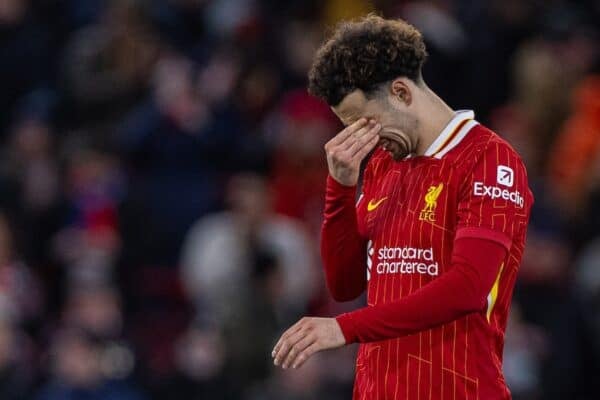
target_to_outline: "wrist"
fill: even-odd
[[[356,329],[356,323],[353,318],[352,313],[345,313],[335,317],[335,319],[339,326],[345,339],[345,343],[349,344],[357,342]]]
[[[349,193],[354,195],[355,194],[357,185],[356,184],[352,185],[346,185],[340,182],[334,177],[330,174],[328,174],[327,181],[327,188],[334,191],[338,193]]]

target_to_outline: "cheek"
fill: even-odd
[[[404,125],[403,122],[406,116],[401,112],[394,110],[384,110],[377,115],[377,120],[382,126],[385,131],[386,128],[391,130],[400,128]]]
[[[374,119],[378,122],[383,126],[385,126],[390,123],[389,119],[389,116],[384,112],[379,111],[381,110],[377,110],[380,112],[376,112],[372,114]]]

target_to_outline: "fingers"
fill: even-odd
[[[305,329],[300,329],[294,333],[286,336],[286,338],[282,337],[281,344],[279,348],[274,357],[274,365],[282,365],[284,361],[290,352],[297,352],[294,346],[305,337],[307,333]]]
[[[359,129],[354,131],[348,136],[342,142],[337,145],[337,148],[341,150],[346,150],[356,143],[359,140],[369,133],[376,124],[375,120],[371,120]]]
[[[292,364],[292,368],[296,369],[300,367],[315,353],[321,350],[319,343],[315,341],[310,345],[300,352],[296,358],[294,363]]]
[[[313,344],[316,340],[316,336],[310,333],[311,332],[306,332],[304,336],[301,339],[291,346],[289,351],[283,362],[282,367],[286,369],[291,366],[293,366],[296,362],[297,357],[308,347]]]
[[[336,151],[342,151],[346,150],[351,146],[359,139],[369,132],[376,124],[376,120],[367,120],[366,118],[362,118],[346,128],[332,139],[325,145],[325,149],[328,153]]]
[[[377,137],[378,134],[381,129],[381,125],[372,121],[370,123],[349,136],[342,142],[336,145],[332,145],[331,142],[325,145],[325,149],[327,152],[329,158],[339,161],[344,162],[344,160],[349,161],[353,158],[355,154]],[[364,154],[368,154],[369,150]]]
[[[364,135],[359,138],[349,147],[348,151],[351,157],[354,157],[356,153],[357,153],[366,145],[371,142],[374,138],[378,138],[378,134],[381,129],[381,124],[375,124],[372,128],[367,131]]]
[[[356,160],[361,161],[376,147],[378,142],[379,142],[379,136],[375,135],[363,146],[359,149],[357,151],[353,156],[353,160]]]
[[[332,139],[329,142],[332,147],[340,144],[343,142],[355,132],[367,124],[367,118],[361,118],[356,121],[344,129]]]
[[[281,365],[284,370],[290,367],[297,368],[315,353],[319,351],[341,347],[346,343],[342,332],[337,322],[334,318],[303,318],[294,326],[284,333],[275,347],[272,354],[274,358],[274,364],[278,366]]]
[[[302,326],[302,321],[305,319],[303,318],[289,328],[282,335],[274,347],[272,353],[272,357],[274,357],[275,358],[280,351],[283,345],[289,337],[297,332]]]

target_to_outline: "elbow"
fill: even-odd
[[[470,286],[462,286],[458,292],[448,304],[452,309],[454,318],[459,318],[472,313],[481,312],[485,307],[487,303],[487,294],[479,293],[481,292],[478,288],[468,285]]]
[[[488,293],[484,288],[488,286],[481,283],[480,276],[469,273],[463,269],[457,268],[456,272],[462,272],[463,274],[462,278],[463,284],[458,289],[461,294],[456,298],[457,302],[456,307],[458,312],[463,315],[480,312],[486,308]]]
[[[458,308],[458,310],[461,315],[465,315],[482,311],[486,307],[487,303],[487,296],[484,294],[476,293],[472,293],[472,295],[467,295],[463,296],[463,300]]]

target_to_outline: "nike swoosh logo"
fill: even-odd
[[[387,197],[385,197],[381,199],[374,203],[373,204],[373,200],[370,200],[367,206],[367,211],[371,212],[372,211],[376,209],[381,203],[387,199]]]

